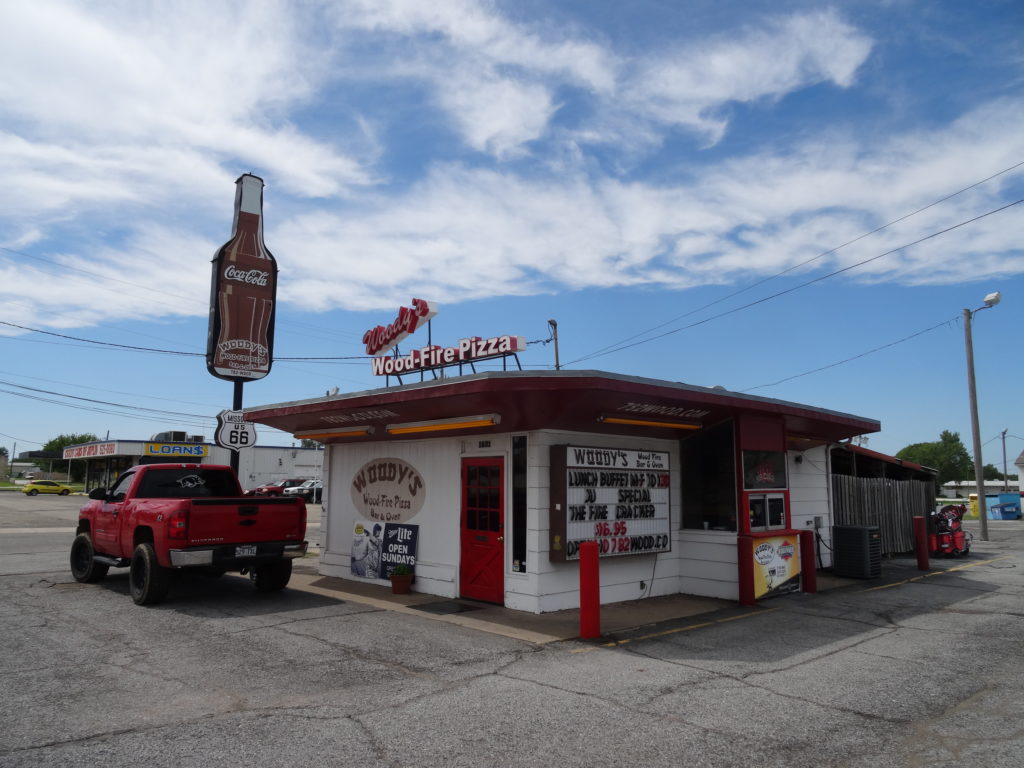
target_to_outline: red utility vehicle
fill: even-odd
[[[301,478],[290,478],[287,479],[269,482],[257,487],[246,491],[244,495],[267,496],[281,496],[284,490],[290,488],[300,486],[308,480]]]
[[[136,605],[156,604],[166,596],[171,572],[181,568],[197,568],[215,576],[234,570],[252,576],[257,590],[266,592],[283,589],[291,578],[292,560],[306,555],[306,508],[302,498],[244,498],[235,474],[229,466],[190,464],[153,464],[133,467],[120,476],[112,489],[95,489],[89,494],[90,502],[80,509],[77,533],[70,552],[71,573],[78,582],[94,582],[103,579],[110,567],[129,567],[129,590]]]

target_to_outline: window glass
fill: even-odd
[[[786,524],[785,498],[783,494],[775,493],[760,494],[751,494],[747,495],[748,518],[751,531],[761,531],[784,528]]]
[[[751,529],[761,529],[765,527],[767,518],[766,509],[766,499],[762,496],[749,498],[749,507],[750,523]]]
[[[112,498],[116,501],[123,500],[130,484],[134,476],[134,473],[129,473],[124,475],[119,478],[111,492]]]
[[[210,470],[195,468],[178,468],[147,472],[136,495],[139,498],[188,498],[211,497],[230,497],[238,494],[231,471],[221,470]]]
[[[744,489],[774,489],[787,487],[785,453],[772,451],[743,451],[743,462]]]
[[[682,440],[680,447],[682,507],[682,527],[692,529],[707,529],[721,531],[736,531],[738,500],[733,425],[731,419],[700,431]]]
[[[526,569],[527,475],[527,438],[523,436],[515,436],[512,440],[512,545],[512,571],[525,573]]]

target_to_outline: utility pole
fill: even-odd
[[[988,541],[988,531],[987,516],[978,410],[974,364],[973,344],[971,324],[973,315],[982,310],[997,305],[1001,299],[1000,292],[992,292],[984,297],[984,306],[973,311],[966,308],[963,311],[969,397],[973,438],[973,447],[977,504],[982,541]]]
[[[979,518],[981,541],[988,541],[988,533],[986,500],[984,486],[981,445],[974,364],[972,332],[971,328],[972,312],[968,309],[963,309],[969,397],[973,442],[973,459],[974,463],[977,506]]]
[[[559,349],[557,323],[555,319],[549,319],[548,323],[550,327],[554,344],[555,356],[555,371],[560,370]]]
[[[1003,464],[1003,491],[1008,492],[1007,460],[1006,447],[1006,438],[1008,429],[1004,429],[1001,433],[1002,442]]]

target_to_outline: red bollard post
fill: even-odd
[[[596,541],[585,541],[580,544],[580,635],[581,639],[594,639],[600,637],[600,597],[598,545]]]
[[[817,593],[817,588],[815,554],[815,547],[814,547],[816,531],[810,530],[799,530],[802,586],[802,591],[806,593]]]
[[[913,516],[913,523],[918,569],[925,571],[930,570],[929,558],[927,525],[926,518],[922,516]]]

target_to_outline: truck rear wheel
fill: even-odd
[[[102,580],[107,574],[109,566],[96,562],[94,549],[89,534],[84,532],[77,535],[71,546],[70,557],[70,567],[72,574],[76,581],[84,583],[92,583]]]
[[[264,592],[278,591],[285,588],[289,582],[292,571],[292,562],[289,558],[258,566],[253,573],[253,577],[257,591]]]
[[[152,544],[146,543],[141,543],[136,546],[131,561],[129,572],[129,583],[131,596],[136,605],[153,605],[162,601],[166,596],[169,585],[169,575],[167,570],[160,565]]]

